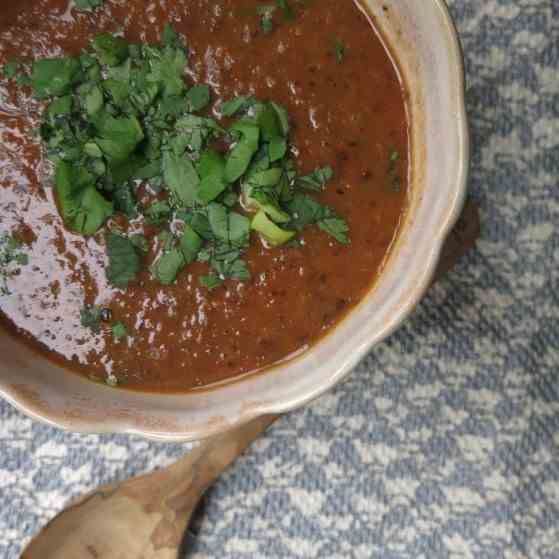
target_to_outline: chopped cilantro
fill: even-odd
[[[328,166],[323,168],[318,168],[312,173],[308,175],[297,178],[297,184],[304,189],[318,192],[324,189],[327,182],[332,179],[334,173],[331,167]]]
[[[36,97],[49,101],[39,130],[47,155],[55,167],[55,192],[60,214],[67,228],[84,235],[95,235],[113,214],[157,228],[159,252],[151,268],[153,276],[166,286],[175,282],[180,273],[193,261],[205,262],[212,272],[201,283],[211,289],[228,279],[248,281],[251,273],[243,256],[250,244],[251,231],[256,231],[271,247],[294,242],[296,235],[308,226],[317,226],[341,243],[349,243],[347,222],[302,191],[321,192],[334,174],[328,165],[298,178],[290,142],[290,120],[286,108],[272,101],[261,101],[249,95],[237,96],[212,109],[223,118],[238,117],[226,125],[200,113],[211,109],[212,91],[208,85],[187,83],[188,50],[184,39],[168,24],[159,44],[129,44],[122,36],[106,33],[96,36],[80,57],[64,57],[34,61],[30,76],[24,75],[18,62],[10,62],[1,70],[7,78],[32,85]],[[140,276],[143,253],[148,253],[151,245],[141,233],[127,237],[119,233],[105,232],[108,257],[107,278],[113,286],[124,288]],[[276,22],[294,18],[294,3],[287,0],[271,0],[257,9],[264,32],[271,32]],[[77,0],[77,8],[92,9],[101,5],[103,0]],[[340,62],[346,47],[336,41],[336,57]],[[26,255],[17,253],[12,262],[22,266]],[[397,177],[397,158],[390,158],[391,172]],[[94,325],[94,310],[84,314]],[[146,196],[158,195],[156,201],[145,202]]]
[[[295,17],[295,13],[288,0],[276,0],[276,3],[279,9],[282,10],[284,19],[288,21],[294,19]]]
[[[103,309],[98,306],[91,306],[87,305],[82,308],[80,312],[80,320],[82,327],[87,328],[91,330],[95,333],[99,333],[101,328],[102,316]]]
[[[160,225],[167,221],[169,221],[172,214],[172,210],[168,202],[164,201],[159,201],[152,204],[145,212],[146,221],[152,225]]]
[[[202,248],[203,242],[202,238],[198,235],[190,225],[185,224],[182,236],[179,243],[179,247],[187,265],[195,261],[201,248]]]
[[[12,61],[7,63],[2,67],[2,72],[6,78],[11,79],[15,78],[19,70],[19,63],[15,62],[16,61]]]
[[[138,145],[144,138],[144,134],[141,126],[138,120],[135,116],[122,117],[116,118],[106,112],[95,117],[95,126],[99,135],[96,142],[104,153],[110,163],[120,163],[126,160],[135,150]]]
[[[33,63],[31,78],[31,84],[35,94],[38,98],[42,99],[55,96],[61,96],[70,92],[75,84],[80,82],[83,78],[82,70],[79,60],[75,58],[68,57],[59,59],[45,59],[39,60]]]
[[[100,63],[109,66],[117,66],[129,57],[129,49],[128,44],[123,38],[107,33],[96,35],[92,42],[92,46],[98,56]]]
[[[21,242],[16,237],[8,235],[3,235],[0,239],[0,295],[10,295],[7,283],[8,278],[18,273],[19,267],[29,264],[29,258],[27,254],[22,252],[23,246]]]
[[[55,176],[55,186],[59,207],[66,226],[75,231],[87,235],[93,235],[114,212],[113,203],[106,200],[96,188],[94,177],[86,169],[76,167],[71,164],[61,160],[57,164]]]
[[[210,91],[209,86],[205,85],[196,85],[189,90],[186,96],[186,100],[190,111],[195,112],[199,111],[205,108],[210,102]]]
[[[319,228],[326,232],[337,240],[340,244],[348,244],[349,240],[347,235],[349,231],[349,228],[345,220],[335,216],[330,217],[326,217],[320,220],[318,223]]]
[[[162,41],[165,46],[172,48],[183,48],[183,44],[179,35],[168,22],[164,28],[162,36]]]
[[[112,330],[113,338],[115,342],[119,342],[128,337],[128,331],[124,323],[119,321],[112,325],[111,330]]]
[[[149,251],[149,244],[147,240],[143,235],[139,234],[134,234],[129,237],[130,242],[141,252],[146,253]]]
[[[114,189],[113,194],[114,205],[116,210],[121,212],[126,215],[130,219],[135,219],[138,215],[136,200],[132,188],[128,182],[120,184]]]
[[[130,282],[136,280],[141,267],[140,257],[134,242],[127,238],[117,233],[111,232],[107,234],[106,239],[109,262],[106,272],[107,278],[110,283],[117,287],[127,287]]]
[[[399,192],[401,189],[401,179],[399,174],[398,165],[401,158],[400,152],[396,150],[393,150],[390,155],[388,169],[388,173],[390,181],[392,192]]]
[[[186,88],[184,78],[184,74],[187,61],[187,56],[184,49],[168,45],[163,49],[152,47],[145,47],[144,50],[148,59],[150,71],[147,77],[147,81],[158,85],[166,96],[183,94]]]
[[[220,105],[219,110],[222,116],[227,117],[233,116],[238,113],[246,110],[256,103],[255,97],[249,96],[240,96],[235,98],[228,101],[224,102]]]
[[[230,153],[226,164],[225,175],[225,179],[229,182],[234,182],[240,178],[245,172],[250,164],[252,158],[257,151],[259,146],[260,128],[255,124],[245,120],[240,120],[231,127],[231,131],[237,134],[239,138],[235,146]]]
[[[344,44],[338,39],[337,38],[334,42],[334,52],[337,63],[340,64],[344,61],[346,53],[346,48]]]
[[[75,0],[75,4],[78,9],[80,10],[89,11],[102,6],[104,2],[104,0]]]
[[[200,179],[190,159],[180,156],[169,151],[164,153],[163,158],[163,174],[165,182],[175,202],[182,206],[193,206],[196,200],[197,190],[200,183]]]
[[[223,280],[214,274],[209,274],[211,275],[200,276],[199,280],[201,285],[209,290],[213,290],[221,286],[223,282]]]
[[[152,266],[152,274],[158,281],[164,285],[170,285],[174,283],[178,274],[185,267],[185,259],[180,249],[175,248],[166,252],[161,256],[156,261]]]
[[[293,220],[287,225],[297,230],[301,230],[308,225],[316,224],[323,230],[329,234],[342,244],[349,244],[348,236],[349,228],[346,222],[338,216],[329,208],[320,204],[308,196],[301,194],[297,194],[289,204],[289,210]]]
[[[261,29],[264,34],[270,34],[274,28],[273,15],[277,7],[273,5],[263,5],[257,7],[257,12],[260,17],[260,25]]]

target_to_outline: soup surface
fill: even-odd
[[[349,245],[341,244],[319,227],[306,227],[295,242],[272,249],[254,233],[245,258],[252,275],[247,282],[228,279],[212,291],[200,284],[199,277],[208,273],[208,263],[194,262],[181,272],[171,286],[156,281],[148,268],[157,256],[161,229],[141,218],[111,217],[123,232],[141,234],[147,243],[146,263],[137,279],[126,288],[115,287],[106,279],[107,256],[104,228],[89,238],[68,229],[59,214],[53,187],[53,172],[36,134],[46,103],[34,98],[31,88],[0,76],[0,236],[19,239],[4,262],[0,307],[5,327],[52,359],[89,378],[127,388],[155,391],[182,391],[209,385],[274,365],[308,348],[339,322],[369,291],[381,270],[398,230],[406,205],[409,144],[404,91],[398,71],[368,17],[350,0],[290,1],[287,14],[281,1],[275,11],[265,16],[259,8],[274,2],[231,0],[105,1],[100,8],[82,13],[66,0],[38,0],[0,9],[0,64],[79,54],[99,32],[122,32],[128,42],[157,44],[167,21],[186,39],[190,52],[185,78],[187,84],[209,83],[213,100],[208,113],[219,120],[218,104],[241,94],[281,103],[290,114],[292,155],[300,175],[327,165],[335,172],[322,191],[312,195],[331,208],[349,224]],[[100,329],[91,329],[83,319],[83,309],[103,308]],[[154,194],[138,186],[140,204]],[[115,336],[114,322],[125,328],[126,335]]]

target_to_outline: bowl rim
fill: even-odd
[[[357,347],[334,378],[288,401],[268,403],[246,409],[234,418],[215,422],[187,432],[179,430],[159,430],[155,427],[133,426],[125,419],[121,421],[113,420],[108,424],[85,418],[77,418],[46,406],[40,400],[28,393],[22,385],[5,384],[0,377],[0,396],[22,413],[35,420],[66,431],[87,434],[100,434],[107,433],[137,435],[150,440],[170,442],[184,442],[200,440],[240,426],[263,415],[284,413],[300,407],[326,392],[346,377],[365,355],[379,340],[372,340],[367,344]],[[464,54],[457,29],[445,0],[431,0],[442,15],[442,21],[453,51],[447,54],[454,68],[458,97],[455,101],[457,108],[455,118],[459,157],[455,179],[454,199],[448,204],[440,226],[430,244],[431,248],[423,265],[422,273],[409,296],[402,305],[398,313],[378,338],[384,339],[395,331],[410,314],[425,294],[434,276],[444,243],[460,216],[466,197],[470,155],[470,141],[465,98],[465,73]],[[398,47],[393,49],[398,56]],[[394,47],[392,41],[389,46]]]

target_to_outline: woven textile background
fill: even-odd
[[[559,148],[559,0],[455,0],[450,3],[464,43],[468,76],[467,98],[473,145],[471,195],[481,204],[483,229],[478,251],[469,255],[451,275],[435,286],[407,324],[386,343],[375,349],[356,369],[349,381],[312,405],[279,421],[211,491],[194,556],[198,558],[461,558],[559,558]],[[186,446],[157,444],[126,436],[81,436],[62,433],[28,420],[5,403],[0,403],[0,559],[16,559],[27,539],[71,498],[102,484],[169,463],[186,452]]]

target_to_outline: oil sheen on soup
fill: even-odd
[[[393,244],[406,209],[409,149],[404,89],[397,68],[369,18],[352,0],[268,2],[245,0],[104,1],[101,6],[82,12],[66,0],[36,0],[0,10],[0,65],[12,63],[0,78],[0,226],[1,314],[5,329],[45,356],[90,379],[124,388],[174,393],[206,386],[264,369],[307,350],[337,324],[371,290]],[[48,159],[38,133],[48,102],[37,98],[25,77],[17,79],[14,61],[26,69],[33,60],[80,55],[100,33],[113,33],[134,45],[159,44],[167,23],[188,49],[183,94],[196,84],[207,84],[210,102],[200,113],[227,129],[238,116],[222,117],[221,102],[242,97],[275,102],[289,114],[289,146],[283,160],[292,166],[291,182],[305,175],[311,183],[298,182],[303,196],[309,195],[325,213],[280,246],[273,246],[254,229],[242,255],[243,279],[213,271],[205,248],[166,285],[153,276],[154,263],[172,244],[177,212],[163,225],[143,210],[166,200],[166,186],[136,179],[131,188],[139,211],[133,217],[117,211],[92,235],[81,234],[64,223],[53,183],[53,163]],[[125,287],[108,280],[107,231],[137,240],[141,268]],[[228,211],[254,220],[254,213],[230,197],[240,188],[237,182],[209,205],[230,204]],[[234,147],[215,137],[214,152],[229,158]],[[276,137],[260,147],[280,155],[285,147]],[[347,223],[347,244],[335,239],[338,223]],[[248,142],[246,129],[233,135],[239,143]],[[312,176],[314,169],[328,169],[327,176]],[[100,156],[101,170],[112,163]],[[290,229],[279,220],[272,227]]]

